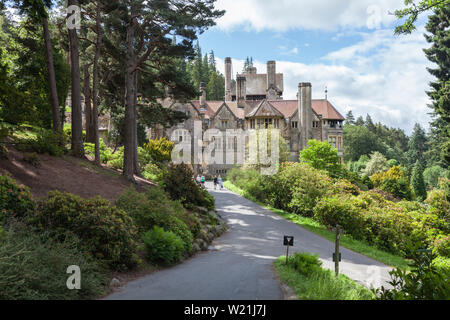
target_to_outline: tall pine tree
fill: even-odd
[[[426,28],[428,34],[425,34],[426,41],[431,44],[430,48],[424,50],[428,60],[436,64],[437,68],[427,68],[430,74],[434,76],[436,80],[430,83],[431,90],[427,93],[432,101],[431,105],[433,120],[431,124],[432,128],[433,142],[431,148],[435,150],[434,153],[441,154],[441,160],[444,166],[450,166],[450,2],[434,10],[434,14],[429,16]]]

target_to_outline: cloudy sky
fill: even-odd
[[[217,0],[217,7],[228,12],[217,21],[217,25],[200,36],[200,45],[204,52],[214,50],[217,59],[219,70],[223,72],[223,59],[228,56],[233,59],[233,73],[241,72],[246,57],[253,57],[254,64],[260,73],[265,73],[267,60],[277,60],[277,72],[284,73],[285,99],[295,99],[298,82],[311,82],[313,90],[313,98],[323,98],[325,87],[328,87],[328,98],[344,116],[351,109],[356,117],[369,113],[374,121],[401,128],[410,134],[415,123],[420,123],[423,127],[428,128],[429,117],[428,98],[425,91],[429,89],[428,83],[433,79],[425,69],[433,66],[426,58],[422,50],[429,47],[423,36],[427,15],[420,16],[416,31],[410,35],[394,36],[393,29],[399,23],[391,13],[396,9],[403,7],[403,0]]]

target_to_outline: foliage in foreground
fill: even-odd
[[[184,249],[184,245],[183,240],[178,237],[177,235],[170,231],[165,231],[164,229],[154,225],[154,228],[145,233],[142,238],[147,252],[147,258],[152,262],[164,265],[169,265],[173,264],[177,262],[181,259]]]
[[[74,236],[67,236],[63,242],[53,240],[48,233],[37,234],[29,230],[20,228],[10,228],[4,237],[0,241],[0,300],[41,300],[90,299],[95,298],[104,293],[107,278],[102,267],[88,254],[83,253],[79,239]],[[69,265],[78,265],[82,271],[81,284],[81,290],[69,290],[65,284],[69,276],[66,272]]]
[[[356,283],[352,280],[341,274],[336,278],[333,272],[321,267],[321,262],[317,256],[306,253],[296,253],[288,259],[288,266],[285,262],[285,256],[281,256],[274,262],[275,268],[281,280],[291,287],[294,291],[299,299],[304,300],[369,300],[374,298],[374,295],[366,288]]]
[[[433,253],[429,254],[418,252],[413,256],[413,260],[410,271],[406,271],[400,268],[396,268],[390,272],[391,280],[389,283],[394,288],[390,289],[383,288],[372,291],[377,294],[379,300],[450,300],[450,270],[448,265],[447,268],[437,268],[433,262],[436,257]]]
[[[136,248],[136,229],[130,217],[123,211],[110,205],[109,201],[103,199],[99,197],[93,198],[86,200],[71,194],[52,191],[44,198],[38,200],[35,212],[26,221],[32,225],[43,230],[49,230],[57,236],[64,235],[65,231],[70,231],[76,234],[82,241],[84,247],[93,254],[93,256],[108,263],[110,267],[116,270],[126,270],[135,267],[137,262],[135,254]]]

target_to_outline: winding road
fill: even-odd
[[[198,254],[178,265],[129,282],[122,290],[109,295],[104,299],[115,300],[126,299],[175,300],[276,300],[285,298],[279,281],[273,270],[273,261],[278,257],[285,254],[285,248],[282,244],[283,235],[295,236],[294,246],[290,248],[290,253],[306,251],[319,254],[324,266],[333,270],[334,266],[331,257],[334,247],[333,243],[228,190],[214,190],[210,182],[206,186],[216,199],[216,210],[228,222],[229,231],[215,240],[209,250]],[[385,285],[389,279],[388,273],[391,268],[375,260],[341,247],[342,259],[339,271],[362,284],[378,286]]]

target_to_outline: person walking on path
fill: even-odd
[[[217,178],[218,181],[219,186],[220,184],[220,190],[224,189],[223,188],[223,181],[220,175],[219,174],[218,180]]]
[[[201,184],[204,189],[205,187],[205,177],[203,174],[201,177]]]
[[[197,184],[200,185],[201,185],[201,179],[199,175],[197,175],[196,180]]]
[[[218,179],[216,175],[214,178],[214,190],[216,190],[216,187],[218,183]]]

